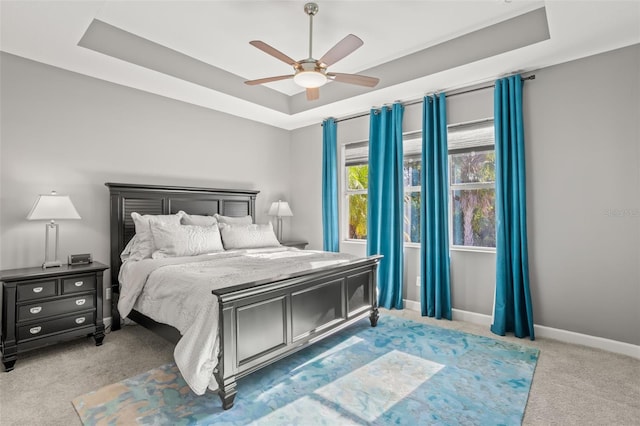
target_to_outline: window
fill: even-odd
[[[495,161],[493,120],[486,120],[479,122],[449,126],[448,131],[449,164],[450,208],[451,245],[455,246],[494,248],[496,244],[495,229]]]
[[[367,204],[368,182],[368,146],[366,142],[348,145],[345,150],[345,166],[346,174],[345,179],[346,187],[345,191],[346,197],[346,210],[348,213],[348,222],[347,239],[366,239],[367,233]]]
[[[422,144],[421,133],[404,136],[403,142],[403,151],[404,160],[403,169],[404,191],[404,242],[420,243],[420,219],[421,197],[421,179],[422,167],[421,150]]]
[[[485,120],[476,122],[448,126],[449,171],[450,239],[452,246],[495,248],[495,161],[493,120]],[[345,234],[347,239],[365,240],[367,236],[368,148],[368,142],[360,142],[346,145],[344,150],[345,168],[345,204],[347,229]],[[403,176],[404,184],[404,241],[410,243],[420,243],[421,176],[422,172],[421,153],[422,140],[421,132],[405,135],[403,140],[404,160]]]
[[[346,233],[347,239],[366,239],[367,227],[368,160],[368,141],[350,144],[345,146],[345,198],[348,223]],[[403,179],[404,183],[404,238],[406,242],[420,242],[421,162],[421,138],[420,133],[405,136],[403,141],[404,157]]]

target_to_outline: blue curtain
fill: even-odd
[[[323,140],[322,199],[323,241],[323,247],[324,251],[339,252],[339,229],[337,167],[337,138],[336,123],[333,117],[323,121]]]
[[[497,257],[494,317],[491,332],[500,335],[513,331],[516,337],[529,337],[534,340],[533,315],[529,284],[526,211],[525,157],[522,99],[522,89],[523,83],[520,75],[497,80],[495,84],[494,107],[496,168],[496,251]]]
[[[385,107],[380,110],[371,110],[370,117],[368,196],[367,235],[367,255],[381,254],[384,256],[378,267],[378,304],[389,309],[403,309],[403,303],[403,156],[402,133],[402,124],[404,107],[397,102],[390,109]]]
[[[437,96],[424,97],[423,110],[422,162],[421,237],[421,281],[420,286],[422,315],[439,319],[444,318],[451,320],[452,316],[450,289],[450,269],[448,215],[448,164],[446,98],[444,93]]]

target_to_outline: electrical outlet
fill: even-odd
[[[105,292],[105,296],[106,300],[110,300],[111,299],[111,295],[112,289],[109,287],[107,287]]]
[[[421,281],[421,277],[419,276],[417,276],[416,281],[416,286],[419,287],[420,287]]]

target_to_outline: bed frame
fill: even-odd
[[[218,298],[220,315],[219,319],[220,349],[218,366],[214,372],[223,408],[228,409],[233,406],[236,393],[236,380],[285,357],[368,316],[372,326],[376,327],[379,314],[377,304],[376,278],[377,266],[381,256],[371,256],[335,266],[320,268],[307,272],[281,276],[274,280],[261,280],[212,291]],[[111,256],[112,330],[120,330],[121,320],[117,307],[119,292],[118,276],[121,264],[120,254],[135,232],[131,211],[143,214],[172,214],[182,210],[190,214],[240,216],[251,215],[255,220],[255,199],[259,191],[110,183],[105,183],[110,192],[111,218]],[[175,343],[181,337],[177,329],[156,322],[135,310],[127,317]]]

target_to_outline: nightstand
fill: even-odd
[[[2,322],[0,326],[0,349],[2,353],[2,362],[7,372],[13,370],[18,354],[72,338],[93,335],[96,346],[100,346],[104,338],[103,309],[103,272],[109,267],[97,261],[86,265],[64,266],[45,269],[41,267],[24,268],[0,271],[2,315]]]
[[[294,247],[300,249],[304,249],[308,243],[307,241],[295,240],[291,240],[293,241],[281,241],[280,244],[284,246],[290,247]]]

